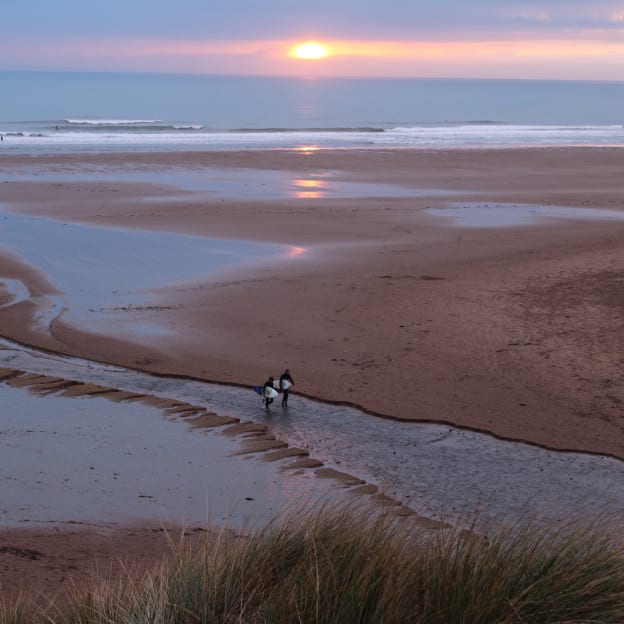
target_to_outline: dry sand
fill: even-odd
[[[70,595],[79,587],[89,587],[91,579],[127,580],[128,576],[157,565],[173,552],[172,548],[182,534],[178,527],[147,526],[143,523],[135,526],[114,527],[77,525],[74,529],[13,529],[0,532],[0,585],[2,598],[9,600],[25,595],[47,606],[45,597],[54,600],[66,593]],[[206,536],[204,532],[190,529],[184,539],[192,540]]]

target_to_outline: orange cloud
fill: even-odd
[[[518,40],[452,41],[432,41],[410,42],[384,41],[334,41],[324,42],[328,58],[336,56],[417,59],[482,59],[486,58],[499,59],[503,57],[569,57],[573,58],[603,56],[624,55],[624,42],[595,40],[542,40],[520,39]]]
[[[618,32],[618,39],[605,39],[614,32],[604,32],[605,38],[530,39],[466,41],[357,41],[343,40],[323,41],[326,58],[320,61],[331,62],[332,57],[369,57],[394,59],[467,58],[498,58],[502,55],[521,56],[547,56],[568,57],[617,55],[624,54],[624,41]],[[202,41],[147,39],[97,39],[89,38],[34,44],[29,42],[27,48],[31,53],[38,51],[53,56],[75,55],[113,58],[162,57],[259,56],[276,60],[287,59],[297,42],[280,40],[232,41]]]

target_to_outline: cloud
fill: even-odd
[[[287,54],[296,41],[288,39],[264,40],[219,40],[148,38],[101,38],[85,37],[41,39],[36,43],[6,38],[0,41],[0,69],[7,69],[6,63],[14,63],[18,69],[49,69],[115,71],[295,75],[308,72],[323,76],[428,76],[557,78],[584,78],[623,80],[624,76],[624,41],[610,31],[595,39],[572,32],[568,38],[519,36],[515,39],[489,38],[469,40],[440,40],[433,37],[419,40],[322,40],[329,53],[328,58],[312,62],[293,59]]]
[[[4,24],[11,24],[11,33],[0,38],[0,69],[46,68],[94,70],[285,73],[299,69],[283,59],[282,48],[303,40],[331,41],[334,48],[333,60],[317,67],[327,72],[370,73],[416,75],[424,71],[439,72],[444,60],[446,75],[452,75],[454,67],[463,66],[462,75],[486,71],[498,62],[496,75],[502,75],[504,63],[513,64],[530,57],[545,63],[551,56],[566,75],[573,71],[575,54],[585,51],[589,64],[602,57],[606,64],[624,63],[621,52],[624,17],[624,0],[441,0],[388,0],[366,3],[359,0],[178,0],[109,0],[105,3],[75,0],[0,0]],[[441,64],[429,68],[421,59],[438,59]],[[540,69],[527,66],[526,76]],[[615,80],[622,74],[611,70]]]

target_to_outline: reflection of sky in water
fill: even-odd
[[[209,520],[232,527],[265,527],[278,513],[312,504],[321,498],[328,502],[340,496],[330,480],[309,478],[284,472],[281,462],[268,462],[256,457],[232,457],[241,447],[240,441],[212,432],[190,431],[184,422],[163,417],[162,410],[134,402],[121,405],[100,397],[65,398],[57,396],[38,397],[26,391],[1,384],[0,395],[4,409],[0,451],[3,461],[3,527],[70,522],[119,522],[152,520],[157,523],[174,523],[204,526]]]
[[[436,216],[451,219],[455,225],[470,228],[491,228],[530,225],[535,224],[542,220],[549,219],[594,220],[624,220],[624,212],[615,210],[582,208],[525,204],[509,204],[495,203],[491,204],[471,203],[462,203],[443,208],[429,208],[426,213]]]
[[[225,240],[152,231],[130,230],[80,225],[7,213],[0,216],[0,240],[2,244],[17,253],[29,264],[43,272],[54,286],[64,293],[69,312],[65,315],[81,324],[97,320],[98,311],[110,316],[111,311],[145,304],[152,289],[200,280],[219,271],[279,258],[294,258],[305,253],[303,248]],[[132,327],[145,333],[154,333],[158,328]]]
[[[366,197],[405,197],[455,194],[450,191],[410,188],[398,185],[338,180],[335,175],[328,172],[313,171],[298,174],[288,171],[248,169],[216,168],[195,169],[183,167],[138,169],[129,171],[97,166],[84,166],[72,171],[55,171],[53,165],[44,170],[35,169],[3,176],[12,180],[66,183],[90,181],[95,182],[118,182],[166,185],[181,191],[207,194],[211,196],[235,199],[290,199]],[[313,154],[315,147],[301,149],[301,154]],[[158,198],[165,201],[173,198],[163,196]]]
[[[296,198],[321,198],[326,196],[327,192],[327,183],[325,180],[317,178],[302,178],[292,180],[292,185],[296,188],[293,192]]]

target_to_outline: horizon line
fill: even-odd
[[[126,75],[198,76],[215,77],[250,78],[271,78],[305,80],[339,80],[343,79],[352,80],[422,80],[443,81],[447,80],[466,81],[532,82],[598,83],[603,84],[624,84],[624,80],[612,79],[562,78],[511,77],[513,78],[490,76],[427,76],[413,75],[395,76],[373,75],[309,75],[278,73],[271,74],[235,72],[224,73],[214,72],[135,70],[67,69],[56,68],[30,69],[18,69],[0,68],[0,73],[33,73],[56,74],[103,74]]]

